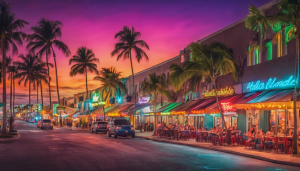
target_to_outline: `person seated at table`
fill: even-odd
[[[293,129],[289,129],[287,136],[288,135],[289,136],[293,136]]]
[[[219,132],[221,128],[219,124],[215,127],[215,132],[218,133]]]
[[[262,130],[261,128],[259,131],[258,130],[255,136],[255,138],[260,139],[262,138],[264,134]]]
[[[266,134],[266,137],[270,137],[274,136],[273,132],[268,131]]]

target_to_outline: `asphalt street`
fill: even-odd
[[[117,171],[128,170],[132,171],[161,170],[187,171],[192,170],[262,170],[270,171],[274,170],[278,171],[285,170],[300,170],[299,168],[271,163],[249,158],[208,150],[189,147],[172,144],[155,142],[139,138],[123,137],[125,138],[110,138],[106,135],[102,133],[94,134],[83,131],[76,131],[63,128],[54,128],[54,130],[40,130],[33,124],[23,121],[16,121],[16,128],[20,133],[21,137],[17,140],[0,142],[0,171],[21,171],[25,170],[32,171],[38,170],[65,171],[69,170],[74,171],[87,171],[91,170],[104,171]]]

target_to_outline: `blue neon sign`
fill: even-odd
[[[295,79],[293,79],[293,76],[291,76],[286,80],[277,81],[277,79],[276,77],[272,78],[269,78],[267,82],[261,82],[260,80],[253,82],[248,83],[247,88],[248,89],[251,91],[267,90],[272,89],[289,88],[295,86]]]

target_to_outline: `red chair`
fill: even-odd
[[[281,151],[281,152],[285,152],[286,144],[286,140],[283,138],[279,138],[279,136],[277,140],[275,137],[276,145],[276,147],[275,147],[278,154],[278,150],[280,146],[281,148],[280,147]]]

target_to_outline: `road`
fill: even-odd
[[[26,170],[31,171],[38,170],[61,171],[71,170],[74,171],[78,170],[83,171],[93,170],[102,171],[115,171],[128,170],[132,171],[161,170],[172,170],[178,171],[201,170],[264,170],[268,171],[275,170],[299,170],[299,168],[271,163],[249,158],[224,153],[208,150],[189,147],[172,144],[155,142],[139,138],[132,139],[128,137],[115,139],[108,137],[102,133],[92,134],[85,131],[76,131],[63,128],[54,128],[54,130],[41,130],[36,128],[36,125],[23,121],[16,121],[16,128],[21,134],[20,138],[12,141],[0,142],[0,170],[5,171]]]

